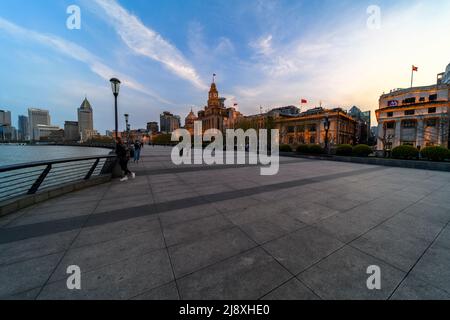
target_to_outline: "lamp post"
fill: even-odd
[[[127,140],[127,144],[129,144],[129,133],[130,129],[129,120],[129,114],[124,114],[126,126]]]
[[[120,89],[120,84],[121,84],[120,80],[116,78],[113,78],[110,80],[113,94],[115,98],[115,126],[116,140],[117,142],[118,134],[118,110],[117,101]]]
[[[324,121],[325,137],[325,148],[328,155],[329,153],[329,138],[328,134],[330,129],[330,122],[329,117],[327,114]]]

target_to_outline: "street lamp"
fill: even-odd
[[[127,140],[128,145],[129,143],[129,133],[130,129],[129,120],[129,114],[124,114],[126,124]]]
[[[120,88],[120,84],[121,84],[120,80],[116,78],[113,78],[110,80],[113,94],[115,98],[115,123],[116,141],[118,137],[118,114],[117,99],[119,94]]]
[[[328,134],[330,129],[330,122],[329,117],[327,114],[324,121],[325,137],[325,148],[328,155],[329,153],[329,138]]]

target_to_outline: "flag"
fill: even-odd
[[[301,99],[301,104],[306,104],[309,102],[305,99]]]
[[[412,68],[413,73],[414,71],[417,72],[418,72],[418,67],[417,67],[413,65]]]

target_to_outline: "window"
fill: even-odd
[[[288,133],[294,133],[295,131],[295,127],[293,126],[289,126],[288,129]]]
[[[309,131],[312,132],[316,132],[317,131],[316,126],[317,125],[310,125],[309,127]]]
[[[429,127],[436,127],[437,123],[437,120],[435,119],[430,119],[426,120],[426,126]]]
[[[426,101],[425,97],[420,97],[419,102],[425,102]]]
[[[395,129],[395,122],[390,122],[386,123],[386,128],[389,129]]]
[[[416,121],[411,120],[407,120],[402,122],[402,127],[405,128],[412,128],[416,127]]]
[[[412,98],[408,98],[404,100],[403,99],[403,104],[412,104],[416,102],[416,98],[414,97]]]
[[[429,97],[429,101],[437,101],[438,95],[436,94],[431,95]]]
[[[414,115],[415,114],[415,110],[406,110],[405,113],[406,116],[410,115]]]
[[[388,112],[387,115],[387,117],[393,117],[394,115],[394,113],[392,112]]]
[[[297,127],[298,132],[305,132],[305,126],[303,125],[301,125]]]
[[[431,107],[433,108],[429,108],[428,111],[429,114],[433,114],[436,113],[437,109],[436,111],[436,107]]]

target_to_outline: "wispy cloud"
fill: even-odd
[[[155,31],[144,25],[139,18],[130,13],[115,0],[94,0],[97,5],[101,7],[110,19],[112,25],[126,45],[134,52],[147,57],[164,65],[169,70],[179,77],[189,81],[198,88],[203,90],[207,88],[201,79],[195,68],[191,65],[177,48]]]
[[[76,44],[53,35],[39,33],[35,31],[27,29],[10,22],[7,20],[0,17],[0,30],[1,30],[16,38],[26,39],[26,40],[35,42],[48,47],[66,56],[86,64],[90,69],[93,72],[108,82],[112,76],[116,76],[120,77],[124,85],[134,90],[149,96],[163,103],[170,104],[172,103],[170,102],[148,89],[140,83],[132,78],[126,75],[118,73],[100,61],[102,60],[84,48]]]

